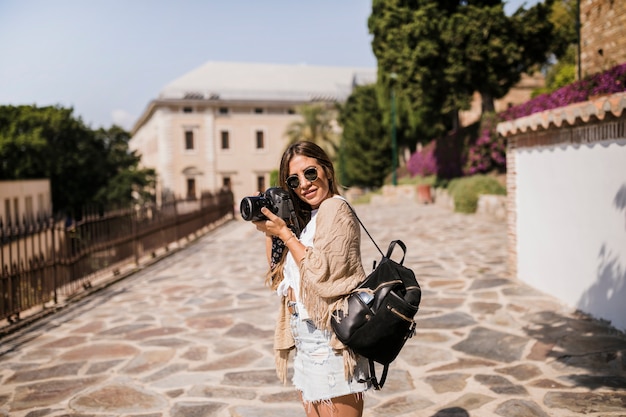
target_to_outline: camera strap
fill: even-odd
[[[287,202],[289,208],[290,214],[290,220],[293,232],[295,233],[298,238],[300,237],[301,233],[301,231],[298,220],[293,203],[292,199],[288,199]]]

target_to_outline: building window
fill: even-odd
[[[263,113],[263,109],[261,108],[255,108],[254,111],[254,113],[258,114],[262,114]]]
[[[257,190],[261,192],[264,192],[266,187],[265,186],[265,176],[258,176],[257,179]]]
[[[188,178],[187,181],[187,199],[190,200],[195,200],[196,198],[196,183],[194,178]]]
[[[183,107],[183,113],[193,113],[193,108],[191,107]]]
[[[260,130],[257,130],[256,133],[256,149],[264,149],[264,132]]]
[[[188,150],[193,150],[194,148],[194,135],[192,130],[189,130],[185,131],[185,149]]]
[[[231,184],[232,186],[231,178],[229,177],[223,177],[222,184],[223,188],[226,189],[231,190]]]
[[[220,107],[219,110],[219,114],[227,114],[229,113],[229,109],[226,107]]]
[[[221,131],[221,149],[227,150],[225,149],[230,149],[229,136],[229,131]]]

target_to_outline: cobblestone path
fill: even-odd
[[[229,222],[180,251],[110,287],[43,320],[7,340],[0,340],[0,416],[23,417],[100,416],[151,417],[281,417],[305,416],[293,388],[279,384],[274,372],[272,338],[278,299],[263,286],[265,263],[263,241],[251,224],[238,220]],[[401,239],[409,246],[405,264],[415,271],[424,292],[416,333],[393,364],[384,390],[367,394],[365,416],[439,416],[626,416],[626,336],[602,322],[577,314],[574,310],[506,275],[506,224],[474,215],[460,215],[438,206],[405,202],[391,205],[358,205],[356,211],[384,251],[391,239]],[[366,269],[381,257],[363,232],[362,236],[363,258]]]

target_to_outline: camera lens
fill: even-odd
[[[247,197],[243,198],[240,204],[240,211],[241,215],[244,220],[249,221],[252,219],[253,215],[253,205],[251,199]]]

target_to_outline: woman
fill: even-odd
[[[254,222],[257,228],[266,234],[269,265],[267,284],[283,298],[274,339],[278,377],[286,382],[288,353],[295,347],[293,383],[300,394],[307,416],[360,417],[363,411],[363,393],[369,388],[367,360],[356,355],[336,338],[330,326],[331,313],[341,307],[346,295],[366,278],[361,262],[359,225],[346,202],[339,194],[334,168],[327,154],[313,142],[300,142],[292,145],[283,154],[279,174],[280,187],[289,191],[302,231],[300,236],[295,235],[288,224],[265,207],[261,211],[269,220]]]

